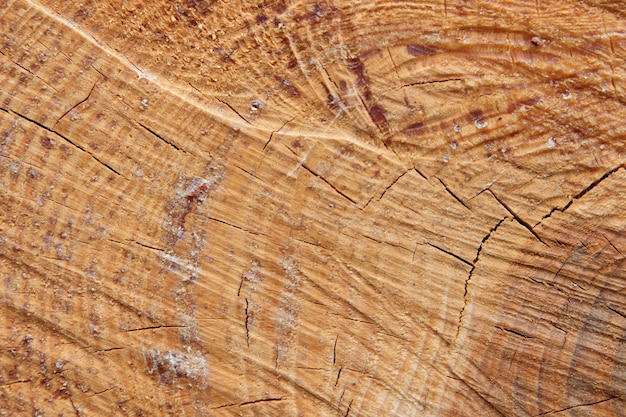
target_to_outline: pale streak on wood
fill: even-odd
[[[156,83],[168,93],[178,98],[192,106],[196,107],[209,114],[226,125],[231,125],[236,124],[237,118],[229,117],[215,107],[210,107],[193,99],[189,93],[179,86],[175,87],[166,80],[155,75],[143,71],[133,63],[123,54],[107,45],[100,42],[93,35],[87,34],[81,30],[81,28],[51,10],[42,4],[31,0],[26,0],[31,6],[50,18],[65,26],[70,30],[79,34],[82,38],[105,52],[107,56],[114,57],[119,64],[133,71],[137,74],[137,80],[145,79],[152,83]]]

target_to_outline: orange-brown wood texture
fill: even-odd
[[[413,0],[154,0],[0,0],[0,416],[626,416],[626,153],[626,7],[621,0]]]

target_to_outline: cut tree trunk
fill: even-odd
[[[0,414],[6,416],[626,416],[626,106],[626,7],[621,0],[485,1],[230,0],[126,1],[0,0]]]

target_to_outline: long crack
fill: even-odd
[[[459,335],[462,324],[463,319],[465,310],[467,306],[468,285],[472,277],[480,256],[483,247],[486,242],[491,236],[508,217],[506,216],[499,220],[497,224],[489,230],[488,234],[484,237],[480,243],[475,257],[471,265],[472,265],[464,284],[463,305],[460,310],[457,331],[456,330],[455,340],[457,340]]]
[[[535,227],[540,224],[546,219],[550,218],[554,212],[558,211],[560,212],[564,212],[577,200],[583,197],[603,181],[616,172],[621,168],[625,168],[625,164],[620,164],[607,172],[593,182],[577,194],[570,199],[562,208],[556,207],[550,210],[550,212],[544,216],[543,216],[541,220],[532,227]]]

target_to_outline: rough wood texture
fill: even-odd
[[[0,416],[626,416],[626,172],[624,168],[626,136],[626,8],[621,0],[487,1],[249,1],[229,0],[129,1],[2,0],[0,8]]]

